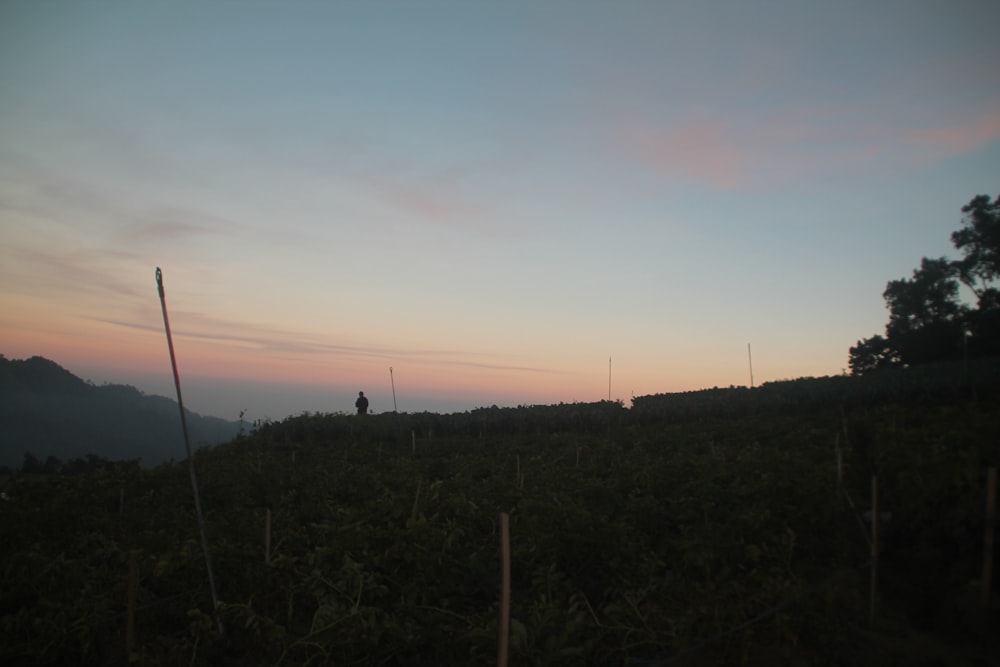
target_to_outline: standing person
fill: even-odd
[[[361,415],[365,415],[367,413],[369,402],[367,398],[364,395],[363,391],[359,391],[359,396],[355,403],[357,410],[357,414]]]

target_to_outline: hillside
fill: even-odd
[[[511,664],[542,666],[860,665],[993,665],[1000,657],[991,629],[1000,619],[998,600],[983,604],[984,502],[990,468],[997,468],[1000,395],[960,366],[881,376],[877,384],[850,378],[806,379],[753,389],[735,388],[644,398],[629,410],[613,402],[480,409],[461,414],[302,415],[263,425],[244,437],[200,450],[194,456],[219,602],[213,610],[187,466],[178,463],[145,469],[127,462],[82,475],[14,476],[0,480],[0,559],[10,583],[0,597],[0,663],[42,665],[182,664],[211,665],[283,664],[497,665],[501,512],[509,517],[511,573]],[[880,516],[877,557],[873,561],[868,508],[876,475]]]
[[[112,460],[141,460],[143,465],[154,465],[173,458],[180,460],[186,458],[177,402],[164,397],[146,395],[134,387],[123,385],[94,385],[84,381],[50,360],[38,356],[22,360],[12,360],[0,355],[0,464],[13,468],[21,466],[26,452],[42,461],[50,457],[68,461],[94,455]],[[240,424],[213,417],[206,417],[187,411],[186,415],[192,447],[231,440],[237,433]]]

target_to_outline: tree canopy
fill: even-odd
[[[878,334],[858,341],[849,351],[849,364],[852,373],[857,375],[892,367],[958,359],[964,356],[1000,355],[1000,194],[992,202],[987,195],[978,195],[962,208],[961,228],[951,234],[952,245],[963,255],[959,260],[922,258],[919,268],[914,270],[912,277],[889,281],[882,296],[890,313],[884,336]],[[962,301],[961,285],[968,287],[976,302],[974,306]]]

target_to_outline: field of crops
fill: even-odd
[[[510,659],[512,665],[991,665],[1000,659],[987,628],[1000,626],[997,602],[981,605],[987,469],[999,462],[1000,398],[980,394],[864,406],[775,406],[719,413],[726,400],[713,394],[708,408],[685,407],[683,417],[609,403],[478,411],[461,415],[304,415],[265,426],[228,444],[200,450],[195,458],[219,612],[213,608],[186,462],[145,469],[133,461],[87,475],[6,479],[0,508],[3,587],[0,597],[0,661],[6,664],[496,665],[500,576],[499,514],[510,515],[511,587]],[[875,613],[872,619],[870,524],[866,523],[873,474],[878,476],[879,510],[891,514],[881,526]]]

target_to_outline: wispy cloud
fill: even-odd
[[[172,333],[177,336],[237,348],[251,348],[260,353],[277,358],[285,357],[322,359],[353,358],[374,358],[382,360],[394,360],[398,363],[409,361],[427,364],[534,373],[554,373],[554,369],[486,361],[496,356],[462,350],[403,348],[329,343],[299,332],[285,331],[222,319],[198,313],[183,311],[171,316]],[[98,318],[92,318],[96,321],[120,327],[148,332],[162,332],[158,326],[132,321]]]
[[[121,235],[119,240],[131,243],[142,242],[158,247],[165,241],[177,241],[239,230],[242,226],[230,220],[178,204],[138,198],[129,194],[126,185],[78,172],[72,174],[36,158],[8,153],[0,158],[4,183],[0,187],[0,209],[38,217],[76,230],[81,236],[94,236],[87,231],[97,227],[105,229],[108,224]]]
[[[110,295],[120,297],[141,298],[142,294],[126,276],[132,274],[114,270],[116,266],[136,261],[136,255],[123,250],[72,250],[50,249],[28,246],[15,246],[4,249],[14,261],[5,261],[6,291],[35,294],[42,292],[73,304],[73,297],[87,294],[103,296]]]

